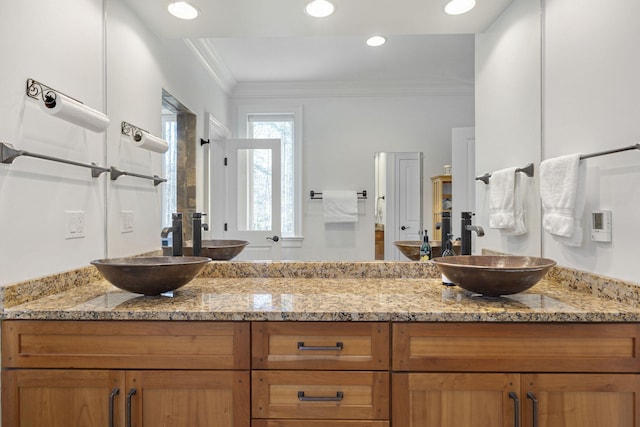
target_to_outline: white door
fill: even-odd
[[[387,193],[387,208],[389,217],[385,227],[385,260],[408,260],[393,244],[394,241],[405,240],[420,240],[420,231],[422,227],[422,153],[415,153],[389,153],[389,159],[386,165],[391,169],[387,171],[387,177],[392,181],[387,183],[387,188],[393,190]]]
[[[281,141],[277,139],[233,139],[225,141],[227,165],[226,170],[226,208],[224,238],[246,240],[249,244],[237,259],[242,260],[280,260],[281,252]]]

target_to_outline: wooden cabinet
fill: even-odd
[[[640,328],[637,324],[423,323],[343,322],[212,322],[3,321],[2,326],[2,425],[6,427],[80,427],[92,426],[139,427],[390,427],[451,427],[519,426],[526,427],[640,427]]]
[[[375,260],[384,260],[384,229],[382,228],[379,229],[377,224],[376,226],[375,233]]]
[[[341,427],[388,427],[390,414],[389,377],[389,324],[364,322],[342,323],[311,322],[307,323],[271,322],[255,322],[252,328],[252,427],[326,426]]]
[[[572,324],[395,324],[393,328],[393,366],[392,391],[393,427],[467,426],[471,427],[488,425],[536,427],[611,426],[640,427],[640,365],[638,357],[638,329],[637,325]]]
[[[503,373],[405,373],[393,375],[393,425],[417,427],[481,427],[485,426],[564,427],[600,427],[604,426],[631,427],[640,425],[638,411],[640,407],[639,376],[634,374],[525,374]]]
[[[519,415],[519,407],[521,403],[518,396],[520,379],[518,374],[492,373],[403,373],[393,375],[393,426],[420,427],[513,427],[519,425],[514,421]]]
[[[452,175],[440,175],[431,178],[432,184],[432,235],[430,236],[430,240],[441,241],[442,237],[441,230],[437,229],[437,224],[441,222],[442,212],[451,212],[452,194]]]
[[[173,427],[214,426],[249,427],[249,373],[240,371],[122,371],[56,369],[50,370],[18,369],[5,371],[3,375],[3,394],[12,397],[5,400],[3,411],[3,425],[27,427],[122,426],[128,425],[146,427],[169,426]]]
[[[241,323],[169,322],[107,322],[7,321],[3,324],[2,426],[37,427],[131,426],[140,427],[200,427],[209,426],[250,427],[249,325]]]

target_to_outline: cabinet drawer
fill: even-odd
[[[105,321],[16,321],[2,321],[2,363],[4,368],[37,368],[162,369],[249,369],[249,358],[250,332],[248,323],[221,322]]]
[[[331,370],[389,370],[389,325],[385,323],[364,323],[306,322],[302,323],[276,322],[254,322],[252,328],[252,368],[257,369],[300,369]]]
[[[426,323],[418,324],[393,324],[393,371],[453,371],[550,372],[636,372],[640,369],[638,335],[638,325],[632,324],[482,324],[462,323],[440,324]]]
[[[357,420],[389,420],[389,376],[388,372],[310,371],[253,371],[252,376],[252,418],[298,419]]]
[[[302,423],[306,427],[389,427],[389,421],[373,420],[305,420],[301,422],[300,420],[253,420],[251,424],[252,427],[300,427]]]

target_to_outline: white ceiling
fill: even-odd
[[[474,33],[485,31],[513,0],[477,0],[477,6],[466,15],[450,16],[442,12],[447,0],[332,0],[336,11],[329,17],[320,19],[307,16],[303,10],[307,0],[189,0],[202,11],[195,21],[181,21],[171,16],[166,9],[169,0],[125,0],[153,32],[162,38],[179,39],[188,38],[206,48],[230,73],[236,82],[373,81],[413,81],[436,80],[469,84],[473,82],[474,68]],[[372,34],[385,35],[389,40],[382,47],[372,48],[365,45],[365,39]]]

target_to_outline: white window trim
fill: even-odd
[[[295,217],[295,223],[294,236],[282,237],[282,243],[283,247],[301,247],[304,238],[302,234],[303,226],[302,222],[303,214],[302,210],[303,202],[302,178],[303,124],[303,105],[296,105],[272,103],[258,104],[242,104],[238,103],[236,107],[236,134],[238,138],[247,138],[247,126],[249,115],[292,114],[294,118],[294,189],[295,199],[294,203]]]

